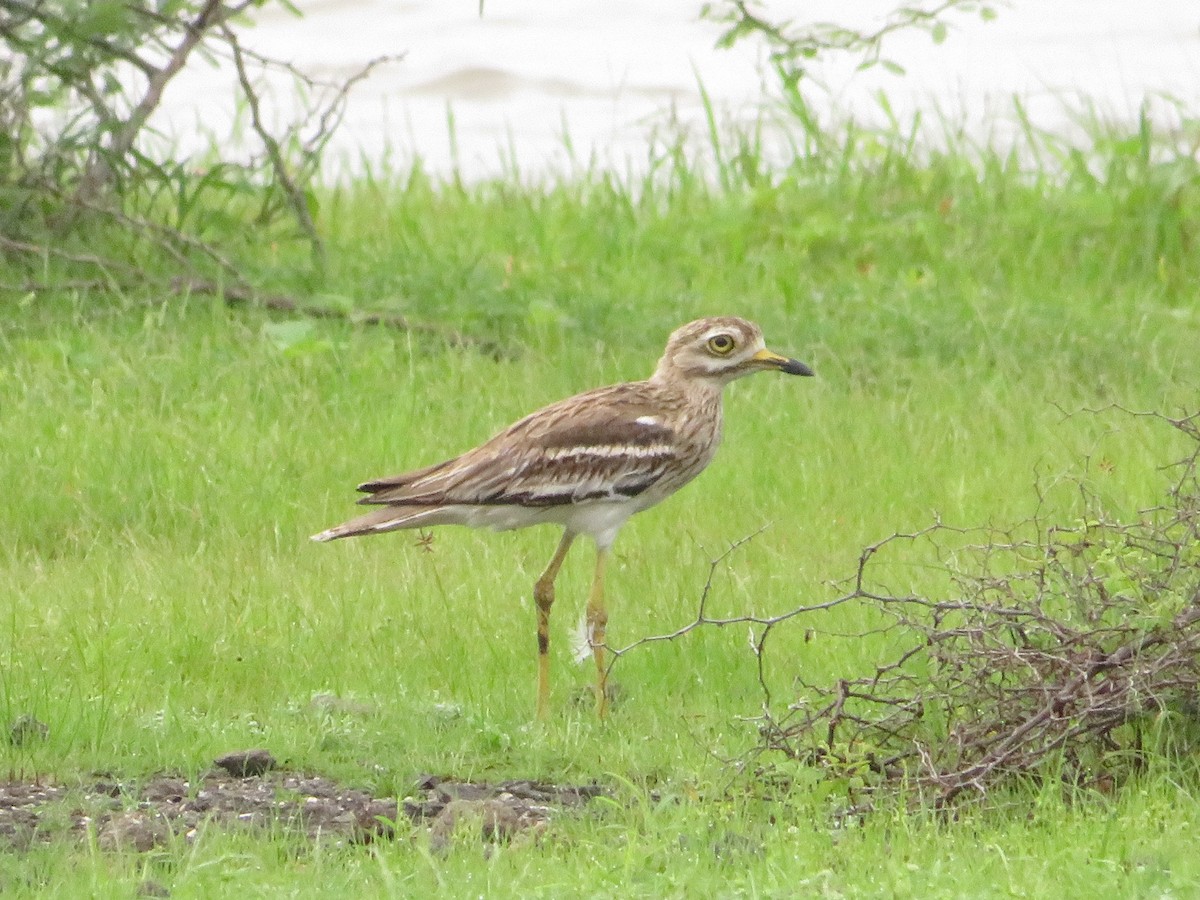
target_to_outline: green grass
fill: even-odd
[[[616,797],[556,823],[543,845],[516,844],[487,861],[473,844],[436,859],[416,839],[370,849],[304,848],[291,838],[212,833],[143,858],[63,843],[0,859],[0,889],[72,896],[126,896],[146,877],[171,886],[175,896],[251,895],[678,896],[1185,895],[1200,883],[1191,834],[1200,824],[1192,767],[1168,759],[1113,798],[1031,794],[951,823],[895,811],[836,828],[827,787],[815,783],[769,800],[733,765],[754,746],[762,697],[744,629],[706,630],[629,653],[613,671],[623,700],[603,727],[576,698],[591,670],[570,664],[567,644],[590,577],[589,547],[576,548],[563,573],[552,628],[554,717],[546,727],[532,726],[535,653],[531,586],[556,544],[549,528],[497,535],[445,528],[426,553],[410,534],[316,546],[306,536],[349,515],[358,480],[436,461],[471,446],[528,410],[583,388],[648,374],[671,327],[700,314],[737,313],[760,321],[772,346],[813,364],[817,380],[759,376],[727,391],[727,445],[701,480],[623,530],[609,581],[612,644],[670,630],[692,619],[712,561],[733,542],[771,524],[715,571],[712,614],[775,613],[834,596],[866,543],[943,518],[948,524],[1010,523],[1033,514],[1041,481],[1047,516],[1079,516],[1072,478],[1083,478],[1124,516],[1159,500],[1180,447],[1163,427],[1115,413],[1066,415],[1107,404],[1172,412],[1196,406],[1200,361],[1199,174],[1115,138],[1057,171],[1024,172],[1011,157],[956,152],[925,160],[861,134],[772,175],[750,167],[715,190],[681,158],[657,182],[632,185],[601,176],[537,189],[510,183],[464,188],[373,178],[329,192],[321,216],[331,249],[327,282],[314,284],[290,248],[259,248],[259,276],[281,289],[379,307],[500,341],[510,355],[448,349],[435,339],[335,321],[301,324],[192,297],[163,301],[49,291],[6,303],[0,321],[0,593],[0,725],[28,712],[51,725],[46,743],[0,750],[8,774],[69,782],[88,773],[198,772],[226,750],[264,745],[291,766],[403,794],[418,773],[610,783]],[[872,670],[880,642],[837,639],[876,622],[871,608],[849,605],[783,626],[769,647],[767,678],[781,710],[795,675],[826,681]],[[310,701],[324,691],[371,705],[373,713],[330,713]],[[914,561],[897,560],[893,577],[917,590],[937,580]]]

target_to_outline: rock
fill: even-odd
[[[176,777],[163,776],[153,779],[142,789],[141,798],[152,803],[159,804],[168,803],[177,804],[182,802],[189,794],[189,785],[186,780]]]
[[[162,816],[154,812],[134,811],[111,818],[101,826],[97,840],[99,847],[106,851],[127,850],[145,852],[164,844],[171,834],[168,824]]]
[[[436,853],[447,853],[454,836],[465,823],[471,826],[478,822],[480,838],[486,843],[508,843],[519,834],[526,831],[539,835],[544,831],[547,820],[546,809],[535,807],[511,797],[476,800],[454,800],[447,804],[433,821],[430,832],[430,849]]]
[[[351,842],[363,844],[373,843],[377,838],[391,839],[395,837],[396,820],[398,815],[398,809],[395,801],[373,799],[357,811],[355,827],[351,834]]]
[[[214,761],[214,765],[224,770],[235,777],[244,778],[260,776],[276,767],[276,760],[268,750],[262,748],[230,753],[220,757]]]

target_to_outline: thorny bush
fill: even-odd
[[[812,765],[851,786],[853,808],[867,809],[886,791],[943,809],[966,798],[995,799],[997,789],[1023,781],[1044,784],[1049,778],[1107,793],[1146,765],[1150,752],[1163,749],[1165,733],[1185,743],[1196,727],[1200,656],[1200,414],[1176,418],[1154,415],[1196,445],[1173,468],[1174,477],[1165,502],[1127,523],[1108,518],[1094,493],[1081,486],[1087,514],[1077,523],[1048,525],[1038,517],[1013,531],[955,529],[939,522],[918,534],[895,535],[863,552],[852,591],[843,597],[876,603],[887,620],[881,627],[893,651],[870,674],[844,678],[832,686],[799,682],[798,694],[784,715],[763,714],[760,751]],[[947,597],[900,595],[871,586],[882,559],[906,544],[927,546],[949,578]]]

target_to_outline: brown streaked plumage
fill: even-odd
[[[551,522],[564,528],[558,549],[533,590],[538,612],[538,717],[545,717],[548,697],[548,625],[556,576],[576,535],[587,534],[595,541],[598,556],[587,608],[588,639],[597,668],[596,704],[601,717],[606,709],[604,570],[608,552],[621,526],[632,515],[658,503],[698,475],[713,458],[722,435],[722,390],[729,381],[770,368],[794,375],[813,375],[807,365],[766,350],[759,326],[737,317],[712,317],[691,322],[672,333],[654,374],[648,380],[603,387],[554,403],[518,421],[477,448],[437,465],[360,484],[360,503],[382,507],[313,536],[316,541],[438,525],[458,524],[504,530]]]

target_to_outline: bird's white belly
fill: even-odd
[[[585,534],[593,538],[600,547],[607,547],[611,545],[621,527],[630,516],[654,504],[658,498],[635,497],[630,499],[585,501],[580,503],[541,507],[527,507],[503,505],[489,506],[458,505],[443,507],[432,521],[423,524],[460,524],[472,527],[484,527],[499,531],[517,529],[539,524],[555,524],[579,534]]]
[[[563,510],[563,515],[560,524],[574,532],[591,536],[599,547],[604,548],[611,546],[618,532],[630,516],[653,504],[649,502],[641,502],[641,497],[619,501],[592,501],[574,505]]]

